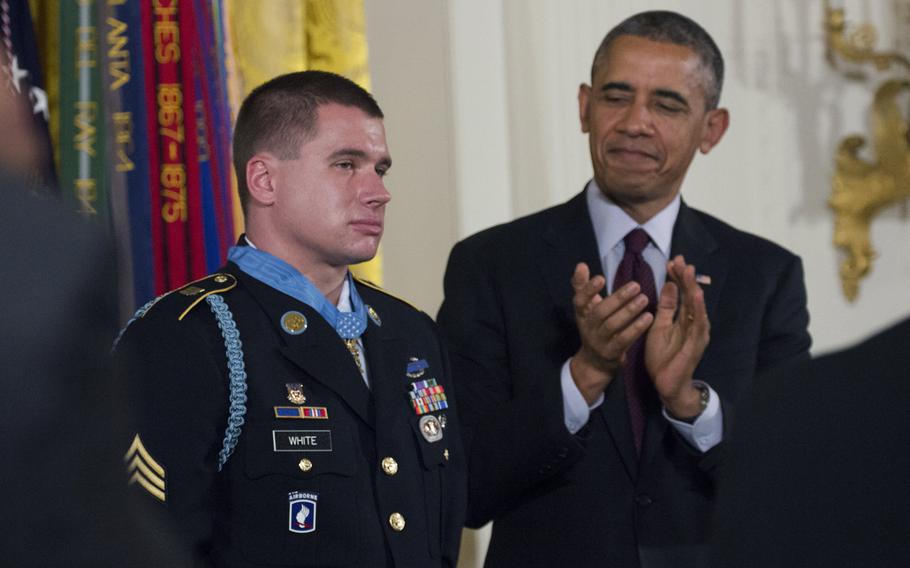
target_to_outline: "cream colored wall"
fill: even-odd
[[[673,9],[689,15],[709,30],[726,56],[727,74],[722,104],[730,109],[733,123],[723,142],[709,155],[696,157],[682,190],[686,201],[741,228],[765,236],[797,252],[804,260],[816,354],[854,341],[910,313],[910,222],[899,209],[892,209],[875,222],[872,237],[880,255],[871,276],[863,281],[859,300],[852,305],[842,297],[837,272],[839,256],[831,244],[833,218],[826,205],[836,145],[847,134],[867,131],[867,112],[872,90],[868,84],[847,81],[825,63],[822,29],[822,0],[731,0],[708,2],[701,0],[365,0],[375,94],[388,115],[386,122],[396,167],[389,181],[395,198],[389,211],[385,248],[387,285],[434,315],[442,298],[441,281],[448,250],[456,240],[480,229],[565,200],[580,190],[591,174],[586,142],[578,127],[576,95],[579,82],[587,81],[591,57],[604,33],[626,16],[643,9]],[[908,33],[893,28],[895,7],[907,0],[844,0],[849,18],[877,23],[885,40]],[[468,550],[461,565],[471,567],[482,552]]]
[[[393,198],[387,210],[386,229],[382,243],[384,259],[384,287],[434,316],[442,297],[442,278],[448,251],[458,234],[459,217],[454,189],[451,86],[448,47],[448,17],[443,3],[414,0],[365,0],[373,91],[384,112],[388,144],[394,162],[386,181]]]

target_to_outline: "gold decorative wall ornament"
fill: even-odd
[[[910,198],[910,144],[908,140],[908,123],[897,99],[904,91],[910,91],[910,78],[889,79],[876,89],[871,113],[872,147],[877,158],[869,162],[858,155],[866,143],[865,137],[857,135],[848,136],[840,142],[836,157],[836,169],[832,182],[832,194],[829,204],[835,213],[834,244],[846,252],[839,269],[843,291],[848,300],[854,301],[858,294],[860,280],[870,273],[876,254],[870,238],[870,226],[873,219],[881,210]],[[847,34],[843,7],[833,8],[826,0],[826,44],[829,61],[836,67],[838,60],[859,64],[873,64],[879,71],[895,66],[902,67],[901,74],[906,76],[910,71],[910,60],[895,52],[875,52],[874,46],[877,35],[873,26],[866,24]]]
[[[825,6],[826,53],[830,63],[836,67],[839,60],[858,64],[871,63],[880,71],[886,70],[893,65],[899,65],[910,70],[910,59],[897,52],[875,52],[875,45],[877,38],[877,33],[873,25],[867,23],[854,27],[848,33],[844,9],[839,7],[832,8],[827,0]]]

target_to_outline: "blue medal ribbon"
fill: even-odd
[[[347,340],[358,339],[367,327],[367,313],[366,308],[357,290],[350,272],[345,276],[348,280],[352,312],[341,312],[335,305],[331,304],[312,282],[288,263],[264,251],[248,246],[234,246],[229,249],[227,259],[238,266],[242,271],[256,279],[308,305],[318,312],[336,331],[341,338]]]

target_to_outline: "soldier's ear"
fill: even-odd
[[[246,165],[246,180],[250,199],[263,206],[271,206],[276,200],[274,175],[277,170],[278,160],[269,153],[260,153],[250,158]]]

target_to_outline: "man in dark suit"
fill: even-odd
[[[469,237],[453,247],[445,279],[445,299],[437,320],[451,344],[469,455],[469,527],[494,521],[486,565],[497,566],[701,566],[707,562],[707,522],[715,491],[715,474],[723,462],[723,442],[736,399],[757,371],[806,355],[810,343],[802,269],[798,258],[773,243],[740,231],[681,202],[679,189],[695,151],[709,152],[727,130],[728,112],[717,106],[723,77],[723,58],[710,36],[692,20],[671,12],[649,12],[630,17],[607,35],[593,59],[592,84],[579,87],[581,130],[589,135],[594,177],[582,193],[566,203]]]
[[[910,320],[905,320],[854,347],[782,369],[756,382],[754,392],[742,409],[732,435],[729,462],[719,488],[716,532],[715,566],[719,568],[800,567],[804,566],[893,568],[910,566],[910,430],[907,419],[910,395]]]
[[[127,454],[131,482],[164,507],[199,553],[218,566],[455,566],[464,514],[466,459],[463,455],[447,357],[429,316],[351,276],[347,266],[374,257],[383,230],[384,208],[390,197],[382,179],[391,164],[380,109],[368,93],[347,79],[330,73],[310,71],[279,76],[252,91],[239,112],[234,141],[234,159],[248,231],[219,273],[191,283],[142,309],[116,349],[120,375],[132,387],[135,434]]]

